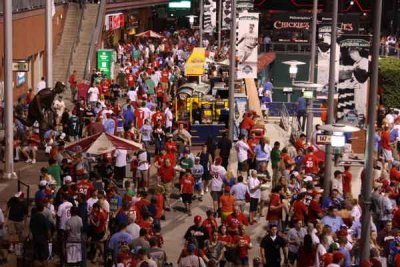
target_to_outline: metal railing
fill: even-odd
[[[44,8],[46,5],[46,0],[12,0],[12,9],[13,13],[23,12],[32,10]],[[64,4],[70,2],[69,0],[54,0],[55,4],[56,5],[60,4]],[[3,12],[3,1],[0,1],[0,14],[4,13]]]
[[[84,9],[80,9],[80,16],[77,33],[76,34],[75,39],[71,48],[68,64],[65,80],[66,81],[68,81],[69,75],[71,71],[71,66],[73,63],[73,56],[77,46],[79,44],[80,40],[80,35],[82,26],[82,22],[84,19]]]
[[[29,207],[30,203],[30,185],[27,184],[23,182],[18,179],[17,182],[17,190],[18,192],[22,191],[22,187],[24,187],[26,190],[27,191],[23,193],[27,196],[26,197],[27,207]],[[20,172],[19,175],[18,177],[20,177]]]
[[[291,43],[273,42],[270,44],[259,44],[258,48],[258,52],[260,53],[269,52],[283,52],[301,54],[306,54],[310,53],[311,47],[312,46],[308,43]]]
[[[95,54],[97,49],[96,50],[99,40],[99,38],[103,28],[103,20],[105,12],[106,6],[106,1],[101,1],[98,11],[95,27],[94,31],[92,33],[89,50],[88,53],[86,60],[85,69],[84,68],[83,78],[87,80],[90,80],[89,74],[90,76],[91,61],[93,58]]]
[[[280,124],[282,128],[286,131],[289,131],[290,119],[290,115],[287,109],[285,104],[282,104],[281,117]]]

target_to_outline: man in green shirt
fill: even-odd
[[[275,142],[273,147],[271,151],[271,161],[273,172],[272,183],[274,188],[276,186],[278,178],[279,178],[279,162],[281,161],[281,157],[280,144],[279,142]]]
[[[155,84],[153,80],[149,77],[147,78],[146,78],[145,82],[147,86],[147,95],[150,96],[155,94]]]
[[[48,174],[53,176],[57,184],[57,187],[59,187],[61,186],[61,182],[62,170],[60,166],[58,165],[57,161],[52,158],[50,158],[48,162],[49,162],[49,167],[47,168],[48,172]]]

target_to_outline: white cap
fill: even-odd
[[[304,179],[304,182],[312,182],[313,180],[314,179],[310,176],[306,176]]]
[[[297,177],[299,174],[299,172],[295,171],[291,174],[295,177]]]
[[[46,186],[48,184],[46,180],[42,180],[39,182],[39,186]]]
[[[68,175],[69,176],[65,176],[64,181],[65,183],[70,182],[72,182],[72,177]]]

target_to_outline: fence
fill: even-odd
[[[22,12],[31,10],[44,8],[46,5],[46,0],[12,0],[12,7],[13,13]],[[66,0],[54,0],[55,5],[62,4],[64,4],[72,1]],[[5,1],[0,1],[0,14],[4,13],[3,12],[3,2]]]

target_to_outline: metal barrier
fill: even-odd
[[[44,8],[46,5],[46,0],[12,0],[12,7],[13,13],[23,12],[31,10]],[[67,0],[54,0],[55,4],[56,5],[60,4],[64,4],[71,1]],[[0,1],[0,14],[4,13],[3,12],[3,2],[5,1]]]
[[[22,191],[21,187],[27,188],[26,189],[26,194],[25,192],[26,197],[27,207],[29,207],[30,203],[30,185],[27,184],[23,182],[18,179],[17,184],[17,190],[18,192]],[[19,178],[20,176],[20,172],[18,176]]]
[[[90,75],[91,61],[94,57],[96,52],[99,40],[100,35],[103,28],[103,22],[106,6],[106,1],[101,1],[100,4],[98,11],[96,23],[94,31],[92,33],[89,50],[88,53],[86,60],[85,69],[84,68],[83,78],[87,80],[90,80]]]
[[[282,107],[281,113],[280,126],[287,132],[289,131],[290,117],[290,115],[287,109],[285,104],[283,102]]]

